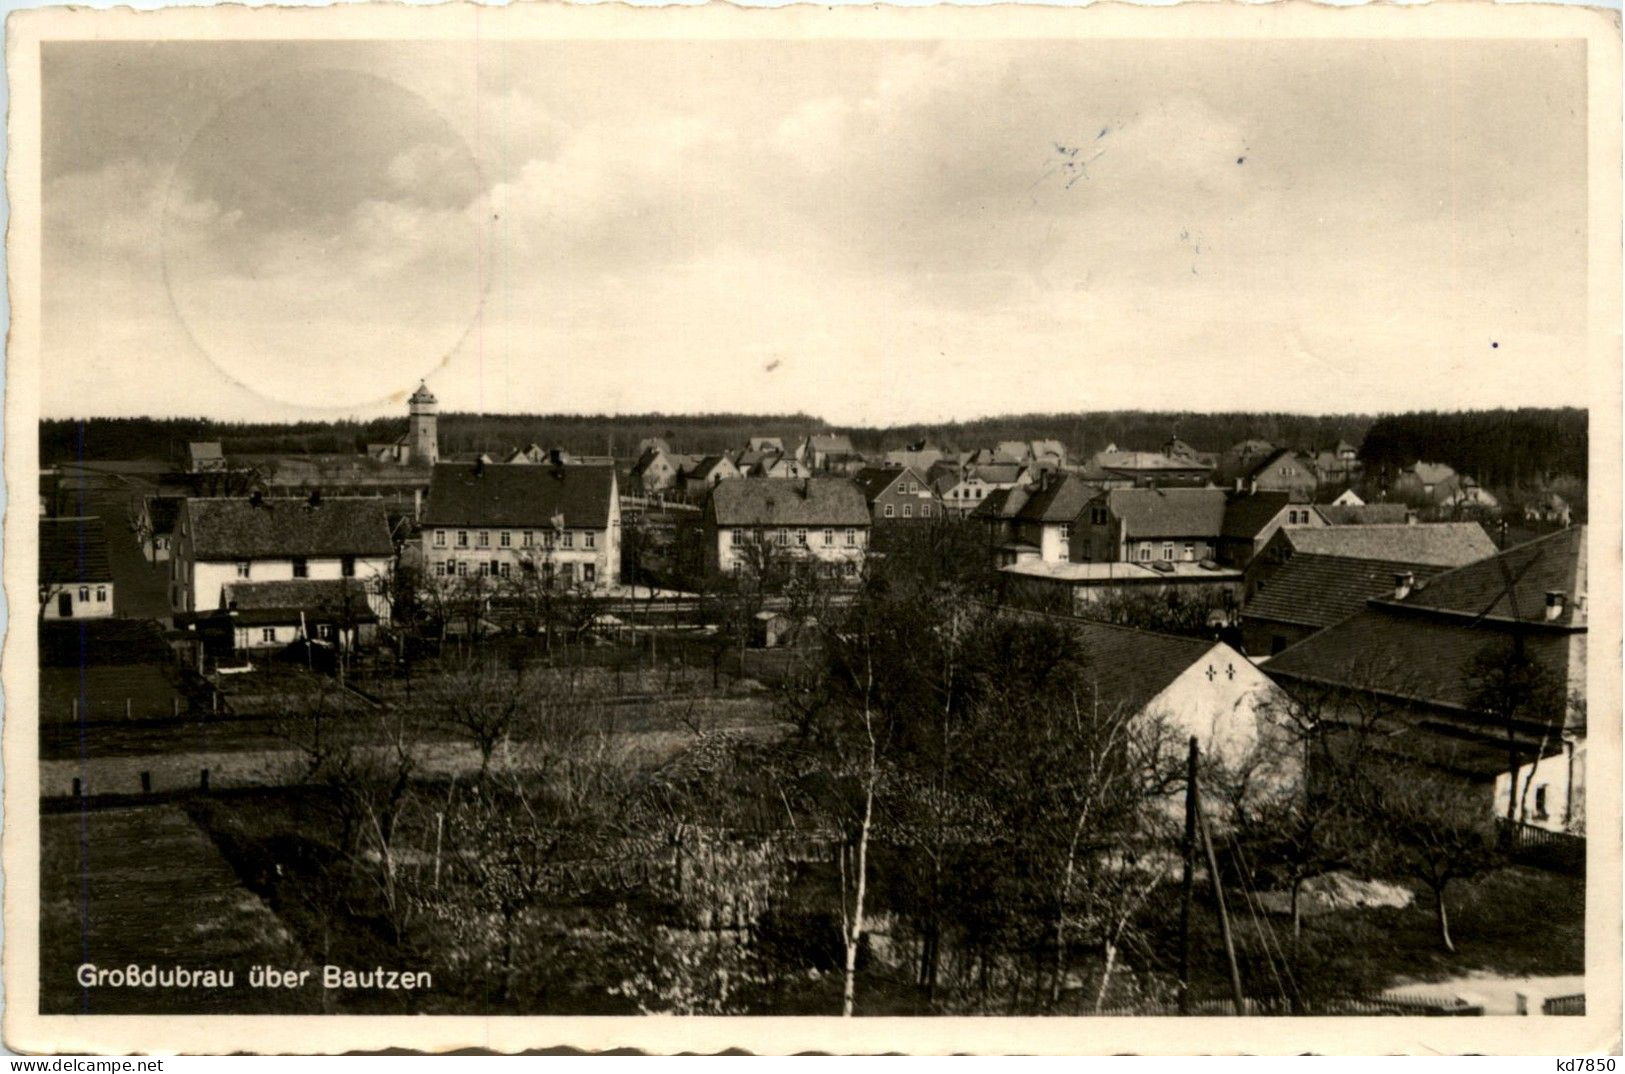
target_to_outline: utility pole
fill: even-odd
[[[1199,750],[1197,736],[1190,736],[1189,743],[1182,872],[1180,932],[1179,995],[1179,1011],[1181,1015],[1189,1014],[1190,925],[1194,887],[1194,864],[1196,833],[1196,804]]]
[[[1236,1016],[1245,1016],[1246,1010],[1233,939],[1216,857],[1208,824],[1200,811],[1199,800],[1197,806],[1197,817],[1205,849],[1218,910],[1222,936],[1228,961]]]

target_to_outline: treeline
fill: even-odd
[[[807,414],[588,415],[442,414],[438,425],[442,454],[484,451],[495,454],[536,443],[544,447],[562,446],[575,453],[632,456],[642,438],[663,437],[679,452],[703,454],[741,447],[750,436],[779,436],[789,444],[813,432],[844,431],[860,451],[883,451],[923,440],[944,448],[968,450],[1007,440],[1058,439],[1080,459],[1113,443],[1123,449],[1156,450],[1175,434],[1198,450],[1218,452],[1249,437],[1310,450],[1344,440],[1360,446],[1367,466],[1401,467],[1419,459],[1445,462],[1495,488],[1528,485],[1548,474],[1586,475],[1587,414],[1579,409],[1461,411],[1380,416],[1229,412],[1111,411],[1012,415],[968,421],[876,427],[839,427]],[[220,440],[228,453],[353,453],[370,443],[392,441],[406,432],[406,418],[287,423],[235,423],[196,418],[104,418],[43,420],[40,424],[41,460],[47,464],[78,459],[122,459],[165,456],[186,440]]]
[[[1102,411],[1070,414],[1023,414],[966,421],[879,427],[841,427],[806,414],[554,415],[444,413],[438,422],[442,454],[484,451],[495,454],[536,443],[544,447],[561,446],[575,453],[632,456],[642,438],[663,437],[679,452],[705,454],[741,447],[752,436],[779,436],[789,444],[813,432],[846,431],[859,451],[884,451],[922,440],[950,449],[971,450],[1005,440],[1058,439],[1074,454],[1091,453],[1112,444],[1125,449],[1156,450],[1175,434],[1200,450],[1219,451],[1240,440],[1254,437],[1308,448],[1342,439],[1358,444],[1372,418],[1359,415]],[[198,418],[101,418],[44,420],[40,425],[41,459],[47,463],[84,459],[126,459],[165,455],[187,440],[219,440],[228,453],[352,453],[370,443],[391,441],[406,432],[405,416],[370,419],[288,423],[224,422]]]
[[[1360,456],[1369,470],[1396,470],[1419,460],[1445,463],[1492,488],[1513,489],[1541,486],[1557,474],[1585,479],[1588,471],[1588,411],[1576,408],[1524,408],[1477,411],[1445,412],[1431,411],[1381,416],[1367,430]]]

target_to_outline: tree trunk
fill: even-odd
[[[1290,891],[1290,907],[1294,952],[1298,946],[1301,938],[1301,908],[1300,897],[1303,878],[1294,876]]]
[[[1450,934],[1448,913],[1445,901],[1443,885],[1434,890],[1435,900],[1436,916],[1442,944],[1447,952],[1454,954],[1456,949]]]
[[[1106,943],[1106,955],[1100,984],[1094,1008],[1096,1014],[1100,1014],[1106,999],[1118,952],[1117,946],[1114,940],[1108,939]]]
[[[842,1017],[850,1017],[854,1014],[856,961],[863,933],[866,886],[867,853],[874,798],[873,774],[866,790],[864,812],[858,840],[853,914],[846,939]]]

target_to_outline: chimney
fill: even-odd
[[[1549,622],[1559,619],[1564,613],[1566,601],[1565,594],[1561,591],[1548,591],[1545,595],[1545,620]]]
[[[1393,600],[1405,600],[1414,588],[1414,574],[1410,572],[1395,573],[1394,579],[1395,583]]]

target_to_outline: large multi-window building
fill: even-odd
[[[765,478],[721,482],[710,493],[703,514],[707,568],[714,573],[737,575],[762,568],[769,561],[818,563],[840,576],[856,576],[868,549],[871,524],[869,505],[862,491],[850,479],[823,477],[796,479]]]
[[[438,464],[434,469],[421,529],[421,550],[425,573],[430,580],[455,578],[523,581],[534,578],[537,582],[564,588],[613,586],[620,580],[620,510],[616,474],[612,466],[555,464],[531,465],[476,463],[470,464]]]

